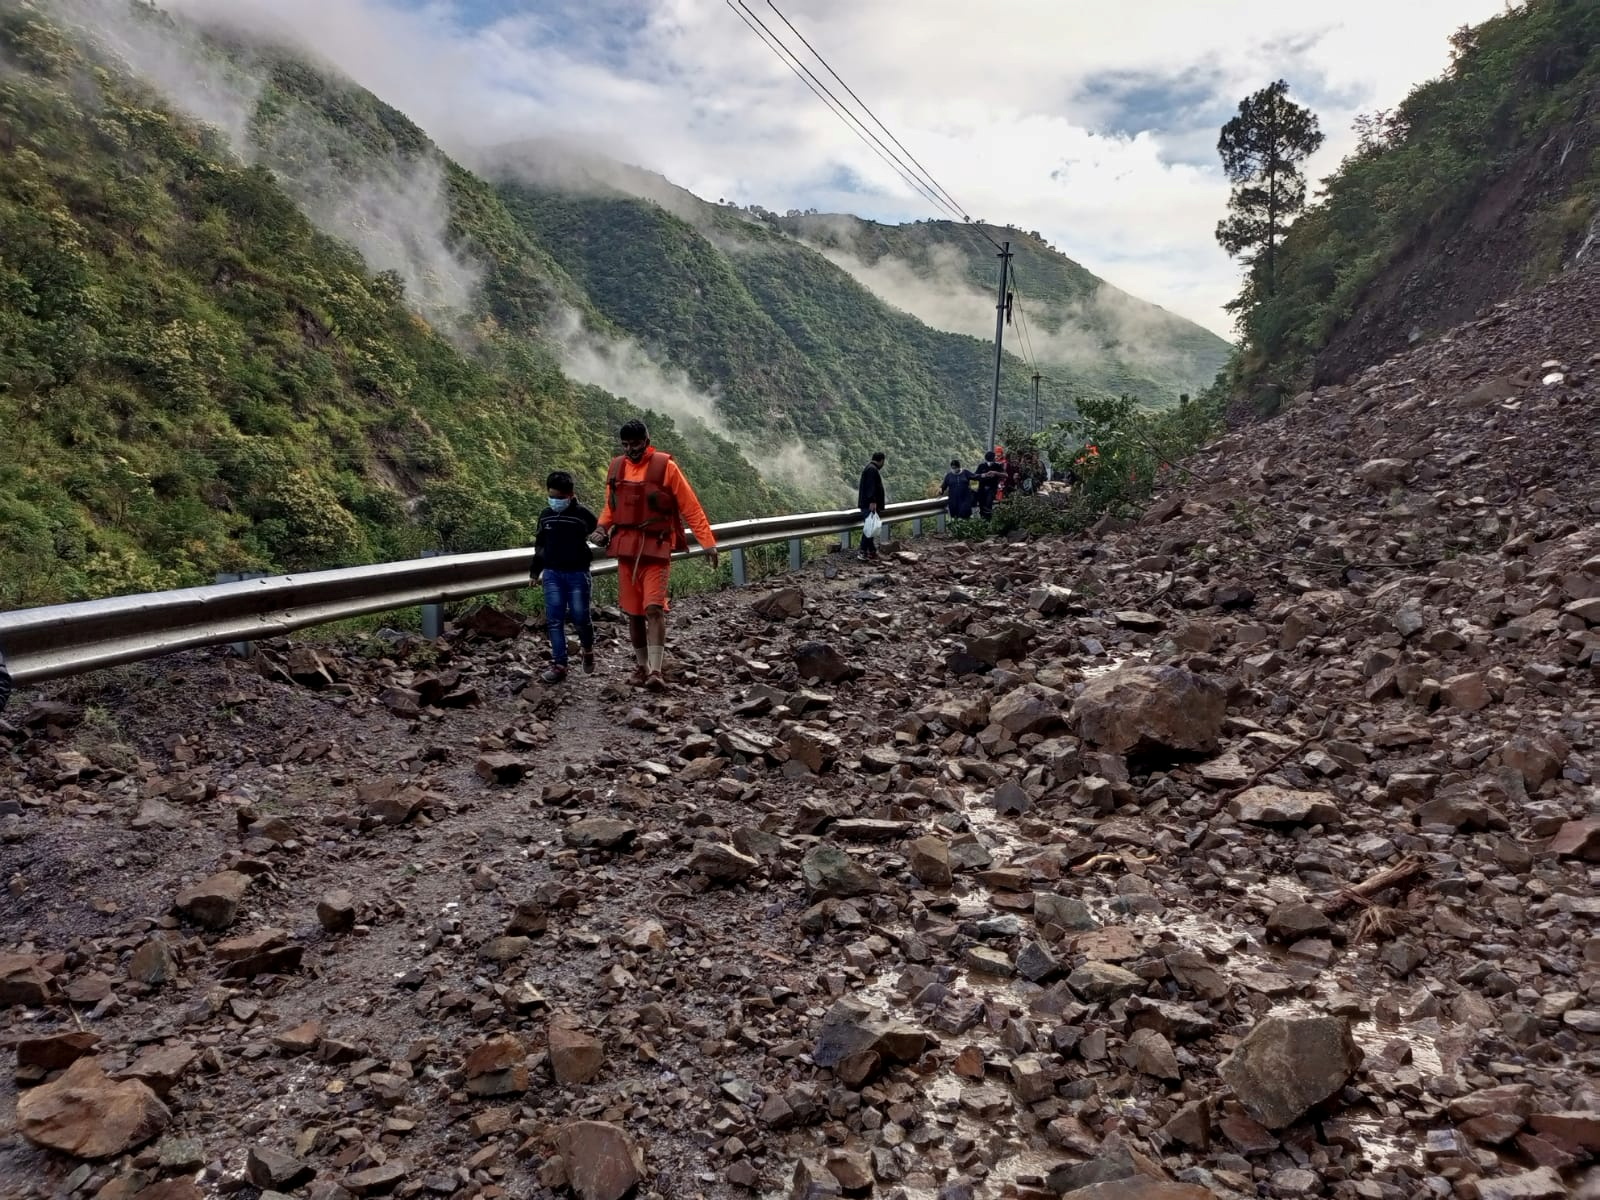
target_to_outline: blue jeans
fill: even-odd
[[[569,618],[577,631],[581,646],[586,651],[593,650],[594,634],[590,611],[592,579],[588,570],[560,571],[547,569],[542,576],[548,632],[552,651],[552,663],[566,666],[568,659],[565,625]]]

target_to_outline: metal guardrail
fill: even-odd
[[[118,597],[0,613],[0,644],[16,684],[30,684],[207,645],[249,642],[347,618],[411,607],[430,605],[528,586],[532,548],[424,558],[292,575],[268,576],[193,588]],[[856,509],[727,522],[713,527],[720,552],[729,554],[736,586],[746,583],[745,549],[790,541],[790,567],[799,568],[802,539],[833,534],[847,536],[863,522]],[[911,521],[916,535],[924,518],[935,517],[943,528],[946,501],[941,498],[888,505],[883,514],[887,523]],[[615,559],[596,561],[590,570],[598,576],[616,572]],[[697,545],[676,558],[697,557],[705,552]]]

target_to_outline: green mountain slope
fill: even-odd
[[[892,455],[902,495],[920,491],[954,452],[970,458],[983,444],[993,388],[993,352],[990,343],[934,330],[888,306],[820,255],[736,214],[705,205],[692,222],[648,200],[625,196],[576,195],[507,181],[499,188],[509,210],[545,244],[565,247],[565,265],[600,312],[715,398],[718,414],[761,466],[775,459],[824,503],[848,495],[856,469],[875,448]],[[1007,355],[1002,374],[1003,415],[1023,419],[1030,388],[1022,361]],[[794,470],[799,456],[811,470]]]
[[[526,334],[555,297],[581,304],[581,293],[505,212],[488,186],[441,158],[415,127],[362,93],[281,58],[255,64],[250,133],[266,165],[242,166],[219,132],[173,114],[160,96],[84,50],[33,0],[2,0],[0,13],[0,357],[0,606],[204,582],[218,569],[310,568],[408,555],[425,548],[490,548],[525,542],[543,499],[542,474],[554,464],[576,468],[595,491],[618,423],[637,410],[612,396],[564,377],[551,350]],[[452,291],[416,254],[376,274],[353,248],[319,231],[303,212],[318,209],[308,190],[338,188],[333,164],[371,180],[407,181],[424,167],[446,183],[453,262],[481,275],[464,308],[439,325],[419,316],[406,294],[406,273],[436,299]],[[767,485],[728,442],[706,434],[687,444],[659,420],[660,441],[678,453],[719,519],[787,508],[793,493]],[[317,169],[296,174],[296,153]],[[319,121],[339,136],[318,139]]]
[[[998,264],[994,242],[1009,241],[1034,357],[1048,373],[1118,394],[1130,394],[1150,404],[1167,404],[1181,391],[1197,392],[1210,384],[1231,353],[1230,345],[1204,328],[1119,290],[1047,245],[1038,234],[1007,227],[932,221],[892,226],[839,214],[764,215],[768,224],[829,255],[887,300],[938,327],[981,335],[993,324]]]

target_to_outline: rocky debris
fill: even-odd
[[[352,893],[344,889],[335,889],[322,896],[316,907],[316,916],[323,929],[330,933],[345,933],[354,928],[356,917],[356,903]]]
[[[815,641],[801,643],[794,651],[793,660],[798,676],[804,680],[816,680],[826,684],[832,684],[856,678],[862,673],[861,668],[852,666],[840,652],[828,643]]]
[[[1336,1095],[1364,1059],[1343,1019],[1326,1016],[1269,1016],[1260,1021],[1217,1070],[1252,1117],[1270,1130],[1288,1127],[1315,1106]]]
[[[467,1091],[473,1096],[486,1097],[520,1094],[527,1090],[529,1078],[525,1049],[519,1039],[511,1034],[502,1034],[491,1038],[481,1044],[468,1055],[464,1065]]]
[[[859,1065],[867,1058],[875,1059],[869,1071],[883,1064],[916,1062],[927,1045],[927,1035],[920,1029],[892,1018],[869,1004],[853,998],[846,998],[835,1003],[823,1018],[820,1031],[811,1058],[820,1067],[845,1069]]]
[[[930,834],[914,840],[908,848],[909,865],[913,875],[925,886],[931,888],[949,888],[954,880],[949,847],[943,840]]]
[[[751,607],[756,614],[769,620],[777,621],[800,616],[805,612],[805,594],[799,587],[784,587],[769,593],[756,600]]]
[[[1223,439],[1170,480],[1139,522],[1108,518],[1088,537],[918,543],[920,562],[805,579],[803,612],[770,620],[735,593],[683,598],[673,620],[672,692],[621,694],[631,657],[615,614],[599,609],[600,673],[544,689],[544,640],[372,634],[351,650],[320,643],[321,691],[293,685],[267,642],[258,675],[211,651],[152,663],[132,705],[109,682],[73,681],[76,714],[0,728],[0,815],[10,907],[0,969],[21,1096],[94,1054],[108,1076],[171,1098],[174,1122],[158,1138],[98,1166],[14,1138],[7,1166],[29,1200],[64,1194],[122,1200],[145,1189],[249,1191],[250,1151],[273,1151],[317,1171],[295,1196],[554,1196],[575,1191],[559,1136],[571,1121],[604,1120],[648,1150],[652,1179],[625,1183],[639,1196],[872,1195],[936,1200],[1214,1194],[1371,1200],[1583,1189],[1595,1162],[1595,730],[1600,544],[1596,531],[1593,290],[1579,303],[1510,310]],[[1127,713],[1094,711],[1102,681],[1126,671],[1180,672],[1218,699],[1199,734],[1115,730]],[[1251,1029],[1280,1018],[1347,1024],[1366,1056],[1352,1073],[1342,1040],[1311,1065],[1231,1079],[1260,1050]],[[231,927],[217,932],[159,910],[163,900],[224,867],[252,881]],[[1373,489],[1355,473],[1364,458],[1403,460],[1399,483]],[[1462,418],[1462,397],[1493,378],[1522,380]],[[1549,354],[1582,384],[1540,385]],[[298,971],[259,957],[304,945]],[[797,645],[831,647],[808,669]]]
[[[583,818],[566,827],[562,833],[562,840],[567,846],[577,849],[617,850],[632,842],[637,833],[637,827],[630,822],[608,817]]]
[[[1339,811],[1333,797],[1326,792],[1283,788],[1275,785],[1263,784],[1250,788],[1229,802],[1229,811],[1238,820],[1255,824],[1280,825],[1327,825],[1339,820]]]
[[[252,1184],[264,1191],[289,1192],[310,1181],[316,1174],[315,1168],[287,1153],[264,1145],[250,1148],[245,1165],[245,1177]]]
[[[458,617],[454,623],[458,632],[487,639],[503,641],[517,638],[522,631],[523,622],[520,617],[487,604],[480,604]]]
[[[566,1013],[556,1013],[550,1019],[548,1033],[549,1056],[553,1073],[557,1082],[569,1086],[586,1084],[595,1078],[603,1068],[605,1060],[604,1045],[600,1040],[583,1031],[577,1017]]]
[[[164,938],[157,937],[141,943],[128,962],[128,979],[154,987],[159,987],[178,978],[178,959]]]
[[[734,883],[744,881],[759,870],[761,865],[759,859],[744,853],[729,844],[711,842],[697,842],[688,864],[690,870],[716,882]]]
[[[527,775],[528,763],[521,756],[506,752],[492,752],[480,756],[475,765],[475,771],[484,782],[497,785],[508,786],[518,783]]]
[[[991,708],[990,720],[1015,738],[1028,734],[1041,734],[1064,725],[1061,693],[1037,684],[1025,684],[1010,691]]]
[[[0,954],[0,1006],[40,1006],[53,1002],[57,994],[58,986],[54,974],[35,956],[20,954]]]
[[[1137,751],[1208,753],[1216,748],[1227,706],[1227,691],[1212,679],[1176,666],[1123,666],[1091,680],[1074,701],[1072,714],[1075,730],[1084,741],[1113,753],[1124,754]]]
[[[24,1092],[17,1100],[17,1129],[32,1142],[79,1158],[95,1160],[110,1158],[149,1142],[172,1122],[172,1114],[150,1088],[137,1080],[112,1080],[106,1076],[97,1058],[79,1057],[57,1079]]]
[[[565,1180],[579,1200],[623,1200],[633,1192],[643,1180],[645,1168],[642,1154],[633,1139],[621,1127],[608,1122],[586,1120],[572,1122],[562,1127],[556,1142],[562,1162]]]
[[[829,897],[847,898],[881,891],[881,882],[870,870],[857,864],[848,853],[836,847],[820,845],[807,852],[801,861],[801,873],[811,897],[817,899]]]
[[[195,924],[209,930],[223,930],[233,924],[244,896],[250,885],[250,876],[237,871],[230,870],[220,872],[180,892],[175,899],[174,908]]]

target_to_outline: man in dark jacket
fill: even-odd
[[[980,514],[984,520],[989,520],[992,516],[996,496],[1004,476],[1004,469],[996,460],[995,450],[990,450],[985,454],[985,459],[977,468],[976,475],[978,482],[978,497]]]
[[[952,459],[950,463],[950,471],[944,476],[938,494],[948,496],[948,513],[951,518],[961,519],[970,517],[974,498],[971,485],[974,476],[971,471],[962,468],[959,460]]]
[[[858,507],[864,518],[870,513],[881,514],[886,505],[886,494],[881,475],[881,469],[887,459],[882,451],[874,454],[861,474],[858,489]],[[869,560],[878,558],[875,538],[862,535],[859,559]]]
[[[546,622],[551,644],[551,666],[540,676],[545,683],[563,682],[568,672],[568,653],[565,627],[569,618],[577,631],[581,647],[581,660],[585,673],[595,672],[594,633],[590,612],[592,554],[587,539],[597,529],[597,516],[576,500],[573,476],[558,469],[547,476],[548,508],[539,515],[531,577],[541,582],[544,590]]]

